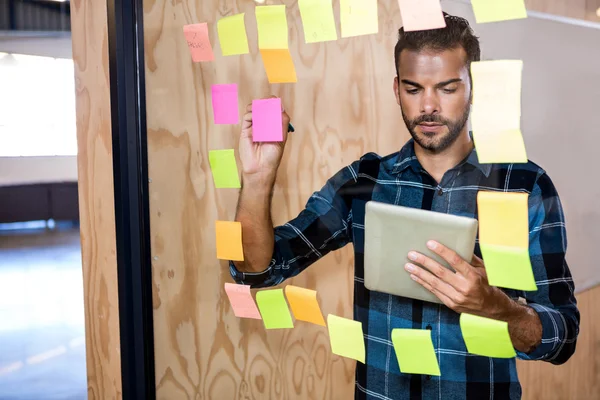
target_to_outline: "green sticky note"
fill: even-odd
[[[440,371],[438,362],[432,342],[430,330],[412,329],[393,329],[391,337],[399,364],[400,370],[403,373],[422,374],[436,376],[440,376]]]
[[[213,150],[209,151],[209,161],[213,175],[214,181],[216,188],[240,188],[241,186],[238,173],[237,166],[233,149],[228,149],[224,150]]]
[[[258,45],[260,50],[269,49],[288,49],[288,28],[286,14],[286,5],[269,5],[267,6],[255,6],[255,13],[257,22],[258,38]]]
[[[514,348],[509,335],[508,326],[507,322],[495,320],[464,313],[460,314],[460,325],[462,333],[468,352],[473,354],[490,357],[501,358],[512,358],[516,356]]]
[[[484,23],[509,20],[527,18],[527,12],[524,0],[472,0],[472,5],[475,17],[477,23]]]
[[[480,243],[480,247],[484,262],[489,285],[494,286],[529,291],[536,291],[537,289],[532,269],[528,248],[508,246],[494,245]]]
[[[256,293],[256,301],[266,329],[279,329],[292,328],[294,327],[287,303],[284,296],[283,289],[274,289],[270,290],[263,290]]]
[[[357,360],[365,364],[365,348],[362,324],[361,322],[329,314],[327,318],[327,322],[331,347],[333,353],[341,356]]]
[[[237,55],[249,53],[249,49],[244,19],[244,13],[238,14],[223,18],[218,21],[217,25],[219,40],[223,56]]]
[[[333,12],[332,4],[331,0],[297,0],[301,15],[306,43],[313,43],[329,41],[333,41],[337,39],[337,34]]]

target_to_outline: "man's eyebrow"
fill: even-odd
[[[440,88],[448,85],[452,83],[458,82],[462,82],[462,79],[460,78],[455,78],[451,79],[441,82],[436,85],[436,87]]]
[[[411,81],[407,79],[403,79],[400,81],[404,84],[413,86],[419,88],[423,88],[423,86],[415,82]]]

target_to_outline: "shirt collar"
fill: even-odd
[[[412,168],[415,172],[419,173],[424,170],[416,156],[414,149],[414,140],[411,138],[402,148],[399,152],[395,162],[392,167],[392,174],[397,174],[402,172],[408,168]],[[475,147],[469,154],[456,168],[460,168],[466,164],[469,164],[478,169],[487,177],[489,177],[492,168],[492,164],[484,164],[480,163],[477,154]]]

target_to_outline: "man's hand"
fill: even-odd
[[[448,307],[459,313],[465,312],[491,318],[497,318],[505,312],[511,301],[509,297],[498,288],[490,286],[488,283],[483,261],[475,255],[470,263],[463,259],[454,251],[434,241],[428,241],[427,246],[447,262],[456,272],[449,270],[431,258],[416,252],[410,252],[408,256],[414,263],[407,263],[405,269],[410,273],[412,278],[434,294]],[[423,266],[424,268],[417,266],[416,264]]]

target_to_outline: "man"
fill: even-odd
[[[244,117],[240,145],[243,181],[236,219],[242,224],[245,261],[231,263],[231,275],[240,283],[261,287],[276,285],[297,274],[326,254],[352,242],[355,250],[354,318],[363,324],[366,349],[366,366],[358,362],[356,374],[356,399],[438,399],[521,398],[515,359],[496,359],[467,354],[459,325],[459,314],[465,312],[508,322],[510,336],[519,358],[562,364],[574,353],[579,323],[573,284],[565,259],[566,233],[560,200],[551,180],[543,170],[532,162],[524,164],[480,164],[467,125],[472,94],[470,63],[480,60],[479,43],[465,19],[446,15],[447,28],[405,33],[401,28],[395,51],[396,75],[393,85],[397,103],[401,108],[404,121],[412,137],[399,152],[383,157],[370,153],[340,171],[309,199],[305,208],[295,219],[280,227],[273,228],[270,211],[271,196],[278,167],[284,150],[289,117],[283,112],[284,143],[253,143],[251,105]],[[478,244],[473,260],[462,260],[453,250],[432,242],[427,245],[453,266],[456,273],[447,271],[430,258],[414,253],[407,255],[414,262],[405,265],[406,273],[438,297],[441,305],[366,290],[363,279],[363,255],[365,203],[376,196],[378,201],[435,211],[477,217],[476,201],[477,191],[491,188],[529,193],[530,256],[538,290],[531,292],[499,289],[488,284]],[[442,376],[436,377],[399,373],[390,337],[393,328],[430,329]]]

